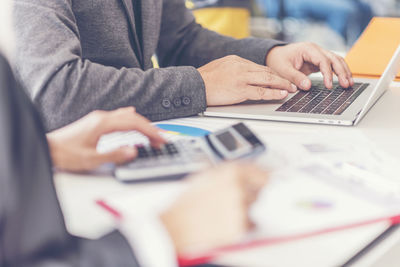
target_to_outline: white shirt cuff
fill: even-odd
[[[120,224],[120,230],[127,239],[131,246],[138,261],[140,266],[151,267],[173,267],[178,266],[176,254],[172,241],[165,227],[156,215],[143,214],[139,216],[124,217]]]

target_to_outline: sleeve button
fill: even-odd
[[[177,108],[181,106],[182,104],[182,102],[180,98],[175,98],[173,101],[174,106]]]
[[[166,98],[162,100],[162,106],[165,108],[170,108],[171,107],[171,103],[169,99]]]
[[[187,106],[188,105],[192,102],[191,101],[190,97],[183,97],[182,101],[183,105]]]

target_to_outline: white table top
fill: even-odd
[[[114,224],[113,219],[95,204],[94,200],[102,196],[138,190],[148,190],[153,185],[128,185],[119,183],[109,176],[98,176],[80,175],[64,173],[58,173],[55,177],[56,187],[65,216],[68,229],[74,234],[85,237],[94,238],[109,230]],[[363,134],[383,150],[400,161],[400,83],[393,83],[390,90],[386,92],[360,123],[357,127],[303,124],[265,121],[246,121],[259,135],[273,131],[282,131],[291,133],[295,135],[300,133],[313,135],[328,134],[333,135],[338,134],[342,135]],[[222,259],[221,262],[235,262],[239,265],[254,266],[289,266],[293,263],[297,263],[297,266],[325,266],[323,259],[332,257],[333,252],[350,257],[355,253],[354,249],[346,251],[346,247],[340,244],[351,244],[352,236],[365,237],[366,242],[374,237],[369,235],[375,231],[380,232],[386,225],[377,225],[361,229],[340,233],[330,234],[326,236],[295,242],[291,244],[273,248],[260,248],[242,253],[236,253]],[[396,262],[396,254],[389,249],[396,249],[400,252],[400,233],[390,245],[380,249],[379,253],[368,259],[368,266],[380,266],[371,264],[385,262],[385,265]],[[226,123],[227,119],[215,118],[206,118],[198,117],[199,122]],[[300,252],[303,257],[285,257],[286,254],[298,255]],[[262,259],[269,255],[270,261],[265,264]],[[332,263],[336,261],[324,261]]]

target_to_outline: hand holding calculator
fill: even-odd
[[[231,160],[255,155],[265,150],[265,145],[242,123],[240,123],[200,138],[194,139],[183,139],[172,143],[168,143],[160,148],[154,148],[149,145],[145,146],[137,146],[138,152],[138,157],[133,161],[124,165],[116,167],[115,175],[118,180],[125,182],[138,182],[181,178],[187,174],[198,171],[223,160]]]

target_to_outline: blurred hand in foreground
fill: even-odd
[[[133,147],[123,147],[107,153],[98,153],[96,149],[98,141],[102,135],[118,131],[126,131],[135,130],[143,134],[149,138],[152,145],[157,147],[166,142],[158,133],[158,129],[152,125],[147,119],[136,113],[134,107],[128,107],[112,111],[95,111],[75,122],[71,124],[47,134],[52,159],[55,166],[61,169],[71,171],[85,171],[92,170],[105,163],[112,163],[121,164],[133,160],[137,155],[137,150]]]
[[[267,180],[267,174],[254,165],[246,164],[237,164],[229,163],[208,171],[197,174],[192,177],[191,186],[161,217],[174,243],[177,253],[181,255],[186,253],[199,252],[240,241],[246,232],[253,226],[249,219],[248,212],[250,206],[257,198],[258,194],[265,184]]]

